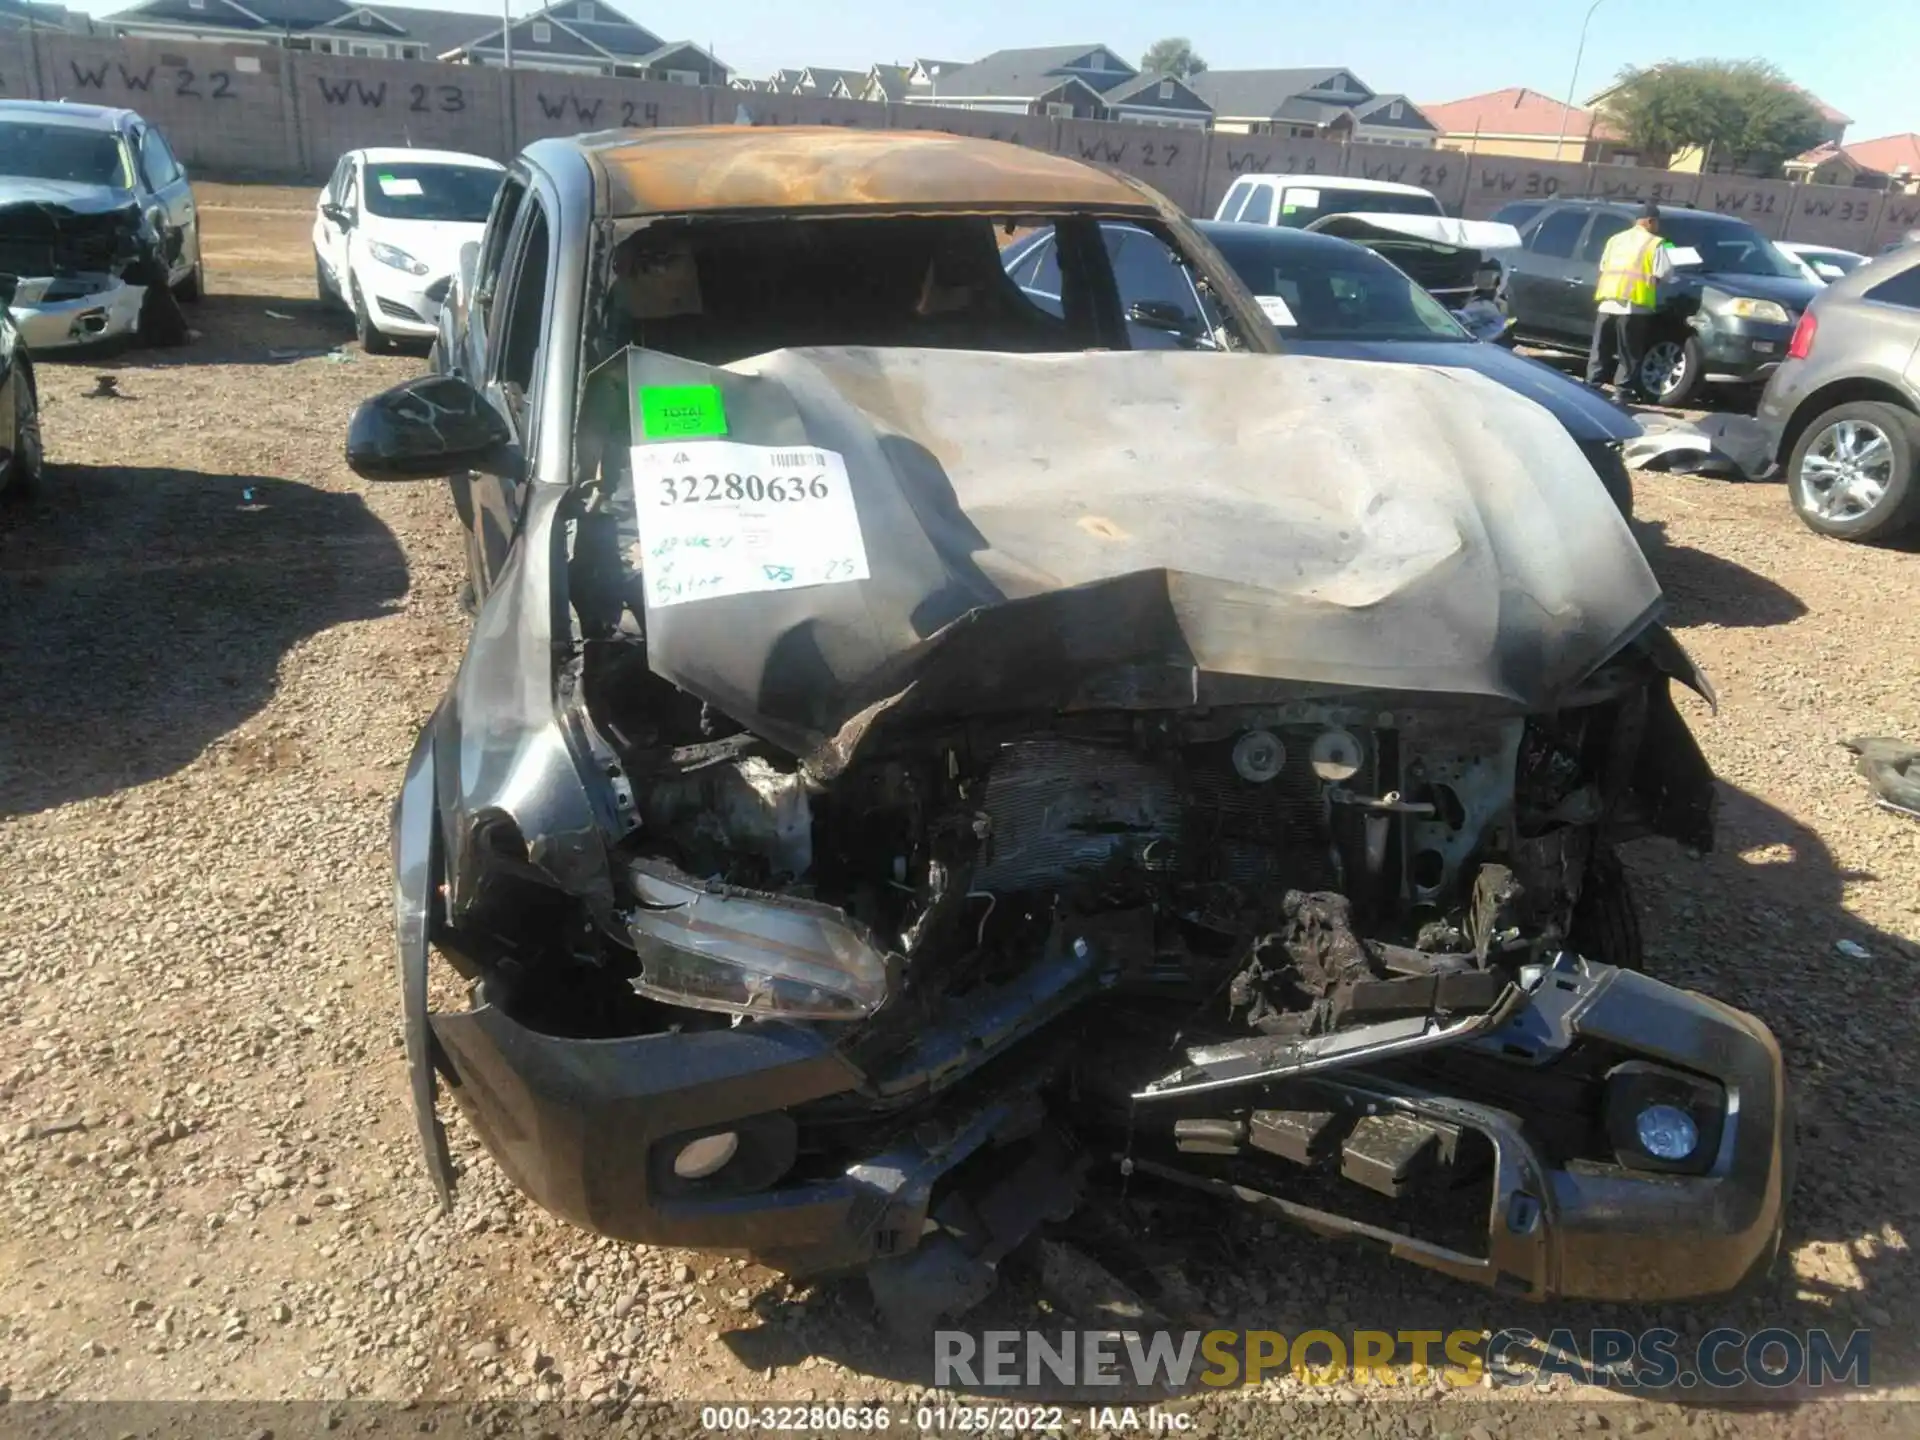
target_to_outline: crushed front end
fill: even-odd
[[[795,1272],[867,1270],[883,1303],[930,1292],[950,1309],[984,1292],[1002,1255],[1073,1206],[1095,1168],[1196,1188],[1516,1294],[1652,1300],[1721,1293],[1770,1264],[1782,1231],[1788,1124],[1780,1053],[1759,1021],[1647,978],[1616,844],[1639,834],[1710,844],[1714,782],[1669,695],[1673,680],[1704,685],[1652,613],[1658,598],[1634,542],[1557,424],[1493,386],[1414,372],[1381,383],[1370,366],[1249,356],[1292,380],[1220,357],[1126,355],[1051,365],[997,357],[788,351],[720,371],[639,353],[625,391],[707,378],[740,432],[847,456],[870,573],[852,582],[656,606],[633,474],[612,462],[569,495],[534,492],[516,574],[488,600],[458,682],[423,738],[396,813],[402,968],[416,1103],[442,1185],[451,1179],[432,1104],[437,1072],[502,1168],[550,1211],[618,1239],[746,1253]],[[1218,414],[1265,414],[1298,468],[1240,484],[1267,437],[1207,438]],[[1097,453],[1046,432],[1082,386],[1116,400]],[[425,995],[433,945],[473,984],[469,1010],[429,1013]],[[999,426],[959,447],[940,407],[963,404]],[[547,644],[541,595],[570,597],[573,642]],[[1520,502],[1547,469],[1569,477],[1559,511]],[[527,657],[555,657],[551,695],[514,681]],[[1038,496],[1020,454],[1047,454],[1053,473]],[[1187,505],[1166,506],[1163,476],[1180,476]]]
[[[166,269],[157,238],[131,195],[121,203],[99,208],[69,206],[48,200],[20,200],[0,204],[0,273],[19,277],[8,309],[30,352],[40,353],[105,344],[137,335],[151,285],[166,286]]]

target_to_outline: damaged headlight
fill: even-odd
[[[428,272],[429,266],[398,247],[381,241],[368,241],[368,253],[379,262],[417,276],[425,276]]]
[[[1618,1163],[1629,1169],[1699,1174],[1709,1170],[1717,1157],[1726,1111],[1726,1095],[1722,1086],[1710,1079],[1636,1060],[1615,1066],[1607,1075],[1605,1109],[1608,1132]]]
[[[705,888],[662,867],[642,860],[631,871],[639,904],[627,917],[628,931],[642,964],[642,974],[632,982],[638,993],[668,1003],[729,1013],[799,1019],[854,1020],[875,1012],[887,997],[887,959],[841,912],[816,902]]]

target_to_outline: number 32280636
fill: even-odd
[[[808,478],[795,476],[766,478],[757,475],[709,474],[704,476],[660,477],[659,504],[663,506],[716,502],[791,503],[825,499],[831,491],[824,475]]]

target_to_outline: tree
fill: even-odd
[[[1142,57],[1139,67],[1143,73],[1169,75],[1184,79],[1199,74],[1207,69],[1207,62],[1193,50],[1191,42],[1184,37],[1168,37],[1155,42]]]
[[[1700,61],[1623,69],[1614,89],[1599,104],[1600,115],[1627,144],[1645,153],[1667,155],[1690,145],[1765,170],[1820,143],[1825,123],[1808,97],[1766,61]]]

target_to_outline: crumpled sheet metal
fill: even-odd
[[[1695,422],[1656,413],[1641,413],[1639,417],[1644,434],[1623,444],[1622,457],[1631,468],[1694,474],[1734,480],[1761,478],[1771,464],[1764,432],[1751,417],[1729,414],[1713,414]]]
[[[1854,767],[1869,783],[1879,805],[1920,820],[1920,745],[1895,737],[1860,737],[1843,742],[1844,747],[1858,756]]]
[[[1138,709],[1272,695],[1276,683],[1484,697],[1539,710],[1641,631],[1661,604],[1658,584],[1588,461],[1547,410],[1471,372],[1313,358],[1145,352],[1030,356],[935,350],[817,349],[776,351],[716,370],[650,352],[633,352],[633,384],[717,383],[724,393],[730,441],[821,446],[845,455],[872,578],[648,609],[649,663],[664,677],[803,755],[870,707],[902,706],[917,716],[1105,704]],[[1114,681],[1152,673],[1165,684]]]

